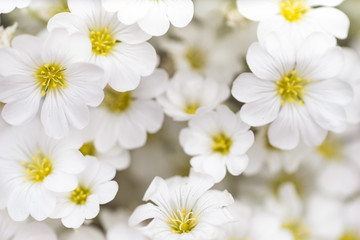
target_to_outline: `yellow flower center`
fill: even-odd
[[[80,184],[77,188],[70,193],[70,200],[76,204],[79,205],[84,205],[86,202],[88,197],[91,193],[90,189],[85,187],[81,185]]]
[[[346,232],[338,239],[341,240],[360,240],[360,236],[357,234],[353,232]]]
[[[286,102],[292,102],[296,101],[301,105],[304,103],[303,98],[304,90],[306,86],[310,81],[309,79],[305,80],[301,78],[297,75],[296,70],[293,70],[282,78],[281,80],[277,81],[276,82],[277,90],[278,94],[281,98],[281,105],[282,105]]]
[[[294,240],[304,240],[308,239],[309,235],[310,235],[308,230],[301,221],[291,221],[283,224],[282,227],[289,230],[292,234],[294,238]]]
[[[184,112],[188,114],[192,114],[192,115],[196,113],[197,110],[200,106],[200,104],[196,103],[188,103],[184,108]]]
[[[112,51],[116,44],[117,43],[121,41],[115,39],[113,35],[109,32],[108,28],[103,28],[105,29],[97,30],[91,30],[89,36],[92,46],[92,52],[97,55],[101,55],[104,56],[108,55]]]
[[[39,182],[43,182],[46,177],[52,173],[53,169],[53,160],[50,159],[43,154],[40,150],[36,150],[35,156],[29,161],[27,162],[22,162],[20,163],[26,170],[27,177],[25,179],[26,183],[28,181]]]
[[[217,153],[223,154],[224,155],[228,154],[232,145],[232,141],[230,137],[228,137],[223,133],[221,133],[213,137],[213,139],[212,150]]]
[[[187,233],[191,231],[195,228],[197,224],[197,220],[192,211],[192,210],[183,209],[181,210],[179,209],[178,211],[173,213],[170,220],[169,219],[168,223],[170,227],[173,232],[178,234]]]
[[[131,92],[118,92],[112,89],[111,87],[107,86],[104,90],[105,94],[104,99],[102,103],[102,106],[111,112],[116,113],[121,113],[127,110],[130,106],[133,100],[131,96]]]
[[[67,86],[66,83],[65,76],[64,71],[65,73],[66,68],[65,68],[59,64],[53,63],[49,64],[42,64],[34,74],[35,79],[36,78],[41,89],[42,96],[46,96],[45,95],[48,90],[53,90],[61,88],[65,88]]]
[[[206,65],[206,58],[207,56],[205,51],[198,47],[189,47],[185,52],[185,57],[189,63],[191,67],[195,70],[202,70]]]
[[[307,6],[304,0],[280,0],[280,12],[287,21],[292,22],[297,22],[303,18],[306,13],[311,9]]]
[[[97,152],[93,141],[88,142],[84,143],[80,149],[79,150],[84,156],[88,155],[92,156],[96,156],[96,154]]]
[[[334,138],[328,137],[323,141],[323,143],[317,147],[317,150],[318,152],[325,160],[330,161],[337,161],[341,159],[343,155],[343,146],[340,141]]]

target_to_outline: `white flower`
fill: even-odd
[[[247,55],[247,61],[253,73],[243,73],[235,80],[232,90],[232,94],[238,101],[245,102],[241,109],[240,114],[243,121],[253,126],[260,126],[271,123],[268,132],[269,141],[274,146],[281,149],[293,149],[299,144],[300,138],[307,145],[319,145],[325,138],[328,130],[335,131],[342,130],[346,127],[344,106],[352,100],[352,88],[345,82],[340,80],[336,77],[341,69],[343,60],[342,49],[335,47],[336,41],[322,34],[316,33],[308,37],[296,51],[293,46],[285,36],[271,35],[262,43],[254,43],[250,48]]]
[[[30,4],[32,0],[0,0],[0,14],[3,13],[8,13],[12,11],[17,7],[18,8],[22,8],[26,7]]]
[[[118,92],[109,87],[105,87],[105,98],[100,107],[92,110],[92,120],[88,128],[96,129],[94,142],[96,149],[102,152],[108,151],[118,143],[122,148],[131,149],[140,147],[145,144],[147,137],[147,132],[154,133],[160,129],[164,118],[164,114],[159,104],[152,99],[158,96],[164,92],[167,85],[167,81],[168,77],[165,71],[160,69],[155,71],[151,76],[143,78],[138,88],[133,91],[123,92]]]
[[[89,113],[88,106],[96,106],[100,104],[103,98],[103,88],[100,83],[103,76],[103,70],[95,65],[84,62],[84,56],[89,55],[91,50],[90,41],[81,34],[75,34],[69,35],[66,31],[58,29],[51,33],[44,39],[27,35],[17,36],[12,42],[13,48],[6,48],[0,49],[0,70],[5,76],[0,89],[0,101],[6,103],[2,111],[3,118],[12,125],[20,125],[35,117],[40,107],[41,120],[47,135],[56,138],[61,138],[67,135],[69,130],[69,125],[77,129],[83,129],[89,122]]]
[[[180,143],[186,153],[192,156],[191,164],[195,171],[208,174],[212,176],[216,182],[220,182],[226,175],[226,168],[233,175],[239,175],[246,169],[248,162],[248,158],[246,154],[247,150],[251,147],[254,142],[254,136],[253,132],[249,130],[250,126],[242,122],[239,116],[234,114],[228,107],[221,105],[216,108],[216,111],[211,111],[195,115],[195,117],[189,121],[189,128],[183,129],[180,133]]]
[[[194,12],[194,8],[192,0],[142,0],[138,1],[128,0],[103,0],[103,5],[106,10],[113,12],[117,11],[119,20],[126,25],[137,23],[142,30],[154,36],[164,35],[169,30],[169,22],[176,27],[185,27],[192,20]]]
[[[258,29],[258,36],[260,40],[273,32],[281,32],[285,35],[289,35],[291,39],[297,43],[300,43],[313,32],[320,32],[329,34],[339,38],[344,39],[347,37],[350,23],[348,17],[341,11],[331,7],[339,5],[344,0],[261,0],[257,1],[251,0],[237,0],[238,9],[245,17],[255,21],[260,21]]]
[[[201,240],[212,239],[217,236],[218,231],[217,227],[230,221],[231,217],[225,207],[233,203],[233,197],[226,191],[208,190],[215,184],[210,176],[199,174],[192,172],[189,177],[182,178],[180,177],[175,177],[165,180],[156,176],[145,193],[143,200],[152,202],[137,207],[134,211],[129,220],[130,225],[136,225],[146,220],[151,219],[150,223],[142,228],[145,233],[154,240],[160,240],[164,239],[173,240]]]
[[[106,11],[102,8],[100,0],[88,0],[85,5],[83,0],[69,0],[68,5],[71,13],[59,13],[49,20],[48,27],[50,31],[57,28],[64,28],[71,32],[80,32],[84,34],[89,41],[90,39],[92,46],[92,53],[87,60],[100,66],[105,70],[105,81],[114,89],[121,92],[133,90],[139,85],[140,77],[150,75],[154,70],[156,63],[156,54],[155,50],[150,44],[146,42],[151,36],[144,33],[135,25],[127,26],[120,23],[115,14]]]
[[[3,47],[10,47],[10,43],[17,28],[18,24],[16,23],[12,24],[14,25],[5,28],[5,30],[3,26],[0,26],[0,48]]]
[[[36,121],[24,126],[15,128],[11,128],[3,132],[0,139],[0,150],[2,153],[0,159],[0,169],[1,167],[0,181],[5,183],[2,187],[6,188],[8,193],[7,204],[7,209],[11,218],[17,221],[22,221],[26,219],[29,214],[35,219],[40,221],[50,216],[55,208],[56,202],[56,194],[74,190],[78,183],[76,175],[84,169],[85,165],[84,158],[78,150],[81,145],[81,143],[69,138],[65,138],[61,140],[55,140],[48,137],[43,133],[40,123]]]
[[[360,140],[352,133],[339,135],[329,134],[322,144],[315,149],[311,158],[313,162],[317,162],[317,169],[316,184],[321,192],[330,196],[330,197],[344,199],[351,197],[360,189],[360,179],[359,175],[360,171],[360,163],[358,160],[358,153],[360,146]]]
[[[61,218],[62,223],[69,228],[77,228],[81,226],[85,219],[94,219],[98,214],[100,209],[98,204],[104,204],[113,200],[118,190],[118,185],[115,181],[111,181],[114,177],[116,172],[114,168],[109,166],[110,165],[100,163],[95,157],[90,156],[86,156],[87,165],[84,171],[78,175],[78,185],[73,191],[59,195],[57,199],[58,202],[55,210],[50,217],[55,218]]]
[[[171,80],[166,92],[161,96],[156,99],[163,107],[166,114],[170,116],[176,121],[185,121],[191,119],[197,111],[198,112],[205,111],[213,109],[229,97],[229,87],[224,83],[219,82],[209,78],[205,78],[200,75],[194,73],[183,71],[178,71]]]

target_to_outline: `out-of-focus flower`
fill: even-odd
[[[192,156],[191,164],[195,171],[211,175],[215,180],[215,182],[219,182],[226,176],[226,169],[233,175],[240,175],[246,169],[248,162],[247,150],[251,147],[254,142],[254,136],[253,132],[249,130],[250,126],[242,122],[239,116],[235,114],[226,106],[221,105],[216,108],[216,111],[211,111],[197,114],[194,118],[189,121],[189,128],[183,129],[180,133],[180,143],[186,153]]]
[[[83,0],[69,0],[68,5],[71,13],[59,13],[49,20],[48,27],[50,31],[57,28],[64,28],[70,32],[80,32],[84,34],[89,41],[90,39],[92,46],[92,54],[88,57],[88,61],[96,64],[102,67],[105,71],[105,79],[113,89],[123,92],[135,89],[139,84],[141,76],[148,76],[154,71],[156,63],[156,54],[155,50],[150,44],[146,42],[151,36],[145,33],[135,25],[127,26],[119,22],[114,13],[107,12],[102,8],[100,0],[88,0],[85,5]]]
[[[241,60],[241,56],[243,48],[229,48],[230,45],[236,44],[236,46],[242,45],[246,42],[243,37],[235,34],[224,37],[217,36],[219,35],[214,25],[193,24],[186,28],[173,31],[174,38],[161,39],[161,48],[169,52],[175,64],[176,71],[190,71],[205,76],[209,77],[220,82],[229,84],[233,79],[236,73],[237,75],[243,67]]]
[[[0,14],[3,13],[8,13],[12,11],[16,8],[22,8],[26,7],[30,4],[32,0],[0,0]]]
[[[13,37],[18,25],[17,23],[12,24],[14,25],[5,28],[5,30],[3,26],[0,26],[0,48],[5,47],[10,47],[11,39],[12,41]]]
[[[2,111],[3,119],[13,125],[20,125],[35,117],[40,107],[41,120],[47,135],[58,139],[67,135],[69,131],[69,125],[77,129],[83,129],[89,122],[89,113],[88,106],[98,106],[103,99],[103,87],[101,83],[103,75],[103,70],[93,64],[85,63],[86,57],[90,55],[90,41],[81,34],[68,34],[65,30],[57,29],[51,33],[44,39],[27,35],[17,36],[12,42],[13,48],[6,48],[0,49],[0,72],[6,74],[0,89],[0,101],[6,103]]]
[[[50,217],[55,218],[61,218],[62,223],[69,228],[79,228],[83,223],[85,219],[94,219],[98,214],[100,209],[99,205],[107,203],[113,200],[118,190],[118,185],[115,181],[111,181],[115,175],[115,169],[106,164],[102,164],[94,157],[90,156],[86,156],[87,165],[84,171],[78,175],[78,184],[76,188],[69,193],[60,194],[57,198],[57,205],[55,210]]]
[[[32,240],[56,240],[58,239],[53,229],[52,229],[47,225],[45,223],[37,222],[33,222],[25,224],[23,226],[19,228],[12,239],[13,240],[25,240],[23,239]]]
[[[129,220],[130,225],[136,225],[146,220],[151,219],[149,224],[140,228],[149,236],[155,240],[165,239],[174,240],[186,239],[191,240],[201,240],[212,239],[217,236],[219,229],[216,227],[223,225],[231,220],[231,216],[225,207],[233,203],[233,197],[226,191],[208,190],[215,184],[210,176],[200,174],[192,172],[189,177],[182,178],[180,177],[175,177],[165,180],[159,177],[155,177],[147,190],[143,199],[145,201],[151,201],[154,203],[147,203],[136,208]]]
[[[106,239],[103,233],[98,229],[94,227],[90,226],[81,226],[80,228],[72,230],[67,231],[64,233],[60,234],[60,236],[59,240],[104,240]]]
[[[244,239],[261,240],[276,239],[279,240],[293,240],[293,238],[289,232],[282,228],[282,224],[279,218],[274,214],[269,213],[262,209],[251,209],[248,205],[238,202],[234,202],[236,203],[228,207],[228,209],[234,217],[233,221],[222,226],[221,225],[221,229],[220,236],[215,239],[220,240]]]
[[[56,196],[58,193],[71,191],[75,189],[78,183],[76,175],[83,171],[85,167],[85,159],[78,150],[82,143],[70,138],[66,138],[61,140],[54,140],[45,135],[39,122],[35,121],[21,127],[11,128],[1,134],[0,139],[1,144],[0,149],[2,153],[0,158],[1,174],[1,182],[4,183],[1,187],[7,189],[8,196],[7,201],[7,209],[11,218],[17,221],[22,221],[26,219],[29,214],[38,221],[44,220],[54,211],[56,203]]]
[[[104,8],[108,11],[112,12],[116,12],[119,19],[123,24],[129,25],[137,23],[142,30],[154,36],[164,35],[168,30],[170,25],[169,22],[176,27],[185,27],[192,20],[194,12],[194,8],[192,0],[174,0],[154,1],[142,0],[138,1],[126,0],[122,1],[112,0],[102,0]]]
[[[164,94],[156,99],[163,107],[166,114],[170,116],[176,121],[185,121],[191,119],[195,114],[197,112],[205,111],[213,109],[229,97],[229,88],[226,84],[214,80],[194,73],[183,71],[178,71],[172,79]]]
[[[247,61],[253,73],[243,73],[235,80],[232,90],[233,96],[239,101],[247,103],[241,108],[240,115],[243,121],[253,126],[261,126],[270,123],[268,134],[269,142],[277,148],[289,150],[299,145],[300,139],[307,145],[319,145],[325,138],[328,130],[333,131],[342,131],[346,125],[344,106],[352,100],[353,91],[349,84],[337,78],[343,63],[343,57],[342,50],[336,46],[336,40],[320,33],[314,33],[307,38],[297,50],[285,35],[270,35],[261,43],[254,43],[249,49],[247,56]]]
[[[360,57],[359,53],[358,53],[353,50],[349,48],[343,48],[344,58],[344,66],[338,77],[343,80],[347,82],[352,86],[354,93],[354,97],[351,103],[347,106],[345,108],[347,120],[349,124],[356,124],[360,122],[360,68],[357,67],[360,65]]]

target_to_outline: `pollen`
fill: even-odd
[[[116,40],[113,35],[109,32],[108,28],[103,28],[105,29],[97,30],[91,30],[89,36],[92,46],[92,52],[97,55],[100,55],[105,56],[111,53],[116,44],[117,43],[121,41]]]
[[[85,187],[81,185],[80,184],[77,188],[70,193],[70,200],[76,204],[79,205],[84,205],[86,202],[88,197],[91,193],[90,189]]]
[[[31,160],[30,160],[26,162],[21,162],[20,164],[24,167],[26,172],[26,176],[25,180],[26,182],[30,181],[37,182],[43,182],[46,177],[52,173],[53,169],[53,160],[52,160],[44,155],[40,150],[36,150],[34,155]]]
[[[79,150],[84,156],[88,155],[92,156],[96,156],[96,154],[97,152],[93,141],[89,141],[91,142],[87,142],[82,145],[82,146]]]
[[[310,235],[308,230],[301,221],[291,221],[283,224],[282,227],[289,230],[292,234],[294,238],[294,240],[304,240],[308,239],[309,235]]]
[[[213,139],[212,150],[217,153],[224,155],[228,154],[232,145],[232,141],[230,137],[227,136],[223,133],[221,133],[213,137]]]
[[[308,79],[303,79],[299,77],[295,70],[293,70],[282,78],[281,80],[277,81],[276,82],[277,90],[278,94],[281,98],[281,105],[282,105],[286,102],[298,102],[300,106],[304,104],[303,98],[304,92],[304,90],[306,86],[311,81]]]
[[[36,78],[41,89],[42,96],[45,96],[46,92],[50,90],[57,90],[63,88],[64,88],[68,85],[66,85],[65,72],[66,68],[65,68],[59,64],[53,63],[49,64],[42,64],[34,74],[35,79]]]
[[[341,240],[360,240],[360,236],[357,234],[353,232],[346,232],[338,239]]]
[[[192,46],[194,47],[189,47],[185,52],[185,57],[187,60],[190,66],[195,70],[203,70],[206,65],[206,59],[207,55],[205,51],[204,51],[199,47]]]
[[[281,0],[280,3],[280,12],[287,21],[292,22],[297,22],[301,20],[304,16],[310,9],[306,4],[304,0]]]
[[[106,108],[108,110],[113,113],[120,114],[118,113],[122,113],[125,111],[130,107],[133,100],[131,94],[131,92],[118,92],[112,89],[111,87],[107,86],[104,90],[105,94],[104,99],[102,103],[102,107]]]
[[[179,209],[171,215],[171,217],[168,223],[171,229],[174,233],[181,234],[190,232],[196,227],[197,223],[197,219],[194,214],[192,210],[190,210],[183,208],[185,209]]]
[[[184,110],[184,112],[188,114],[192,114],[192,115],[196,113],[197,110],[200,106],[200,104],[196,103],[190,103],[186,104],[186,105],[183,110]]]

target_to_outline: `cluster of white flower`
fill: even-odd
[[[355,49],[360,49],[360,31],[350,29],[350,20],[359,24],[357,0],[229,0],[0,0],[0,97],[0,240],[221,240],[360,240],[360,54]]]

